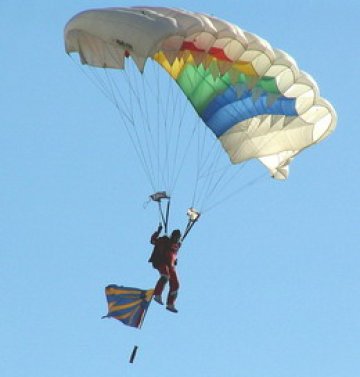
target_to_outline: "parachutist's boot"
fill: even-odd
[[[163,303],[161,295],[155,295],[154,297],[154,301],[155,301],[161,305],[163,305]]]
[[[174,313],[178,313],[178,311],[173,304],[168,304],[166,307],[166,309]]]

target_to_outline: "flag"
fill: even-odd
[[[122,322],[126,325],[133,327],[140,328],[142,324],[148,308],[153,297],[154,289],[144,290],[128,287],[114,285],[110,285],[105,288],[105,292],[108,304],[108,314],[102,318],[114,318]]]

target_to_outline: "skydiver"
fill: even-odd
[[[163,306],[162,293],[167,282],[169,282],[169,291],[166,304],[166,309],[177,314],[178,311],[175,307],[175,303],[179,288],[179,283],[175,267],[177,263],[177,255],[178,251],[181,246],[181,232],[177,229],[173,231],[170,237],[164,236],[159,238],[162,228],[160,224],[157,231],[152,234],[150,242],[155,245],[154,250],[148,262],[153,262],[153,267],[159,271],[160,277],[155,287],[154,294],[154,300]]]

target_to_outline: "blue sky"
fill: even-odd
[[[360,134],[357,103],[359,49],[357,41],[360,35],[356,17],[360,7],[357,1],[267,1],[246,2],[232,1],[182,2],[148,1],[142,5],[167,5],[213,14],[261,36],[296,59],[301,69],[311,74],[319,84],[322,95],[332,103],[338,114],[338,128],[326,141],[302,153],[293,163],[289,181],[279,183],[265,178],[203,217],[183,247],[178,268],[182,288],[178,300],[179,314],[175,315],[152,303],[142,331],[126,327],[116,321],[99,319],[106,311],[104,287],[111,283],[151,288],[158,276],[146,261],[151,249],[147,239],[157,225],[157,214],[154,206],[142,207],[150,192],[130,144],[126,142],[116,112],[64,53],[63,28],[72,15],[90,8],[139,5],[135,2],[64,0],[60,2],[5,0],[0,3],[1,20],[0,210],[0,371],[5,377],[144,376],[269,377],[352,377],[360,374],[359,190],[358,141]],[[184,224],[186,207],[175,209],[173,223]],[[247,179],[262,172],[261,166],[249,164]],[[136,362],[129,365],[128,359],[135,343],[139,346]],[[186,181],[179,183],[178,192],[187,191]]]

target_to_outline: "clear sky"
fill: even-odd
[[[359,53],[358,1],[274,1],[143,1],[141,5],[173,6],[213,14],[261,36],[296,59],[301,69],[311,74],[319,84],[322,96],[332,103],[338,114],[338,127],[327,140],[303,153],[293,162],[289,181],[276,183],[268,177],[249,187],[202,218],[183,247],[178,268],[182,286],[178,301],[179,314],[175,315],[152,302],[142,330],[129,328],[114,320],[100,320],[107,310],[103,287],[111,283],[147,288],[153,287],[158,275],[147,262],[150,251],[149,236],[157,225],[158,217],[154,206],[142,207],[151,191],[119,123],[119,119],[113,107],[91,84],[64,52],[63,27],[75,13],[91,8],[140,5],[134,1],[2,0],[0,4],[1,61],[0,162],[0,372],[3,377],[147,376],[203,377],[355,377],[360,375],[360,295],[359,217],[360,213],[358,141],[360,137],[358,117]],[[185,206],[174,213],[173,223],[185,224]],[[134,344],[139,346],[136,362],[130,365],[128,360]],[[261,165],[254,164],[255,174],[263,173]],[[188,188],[184,180],[178,187],[179,193]]]

